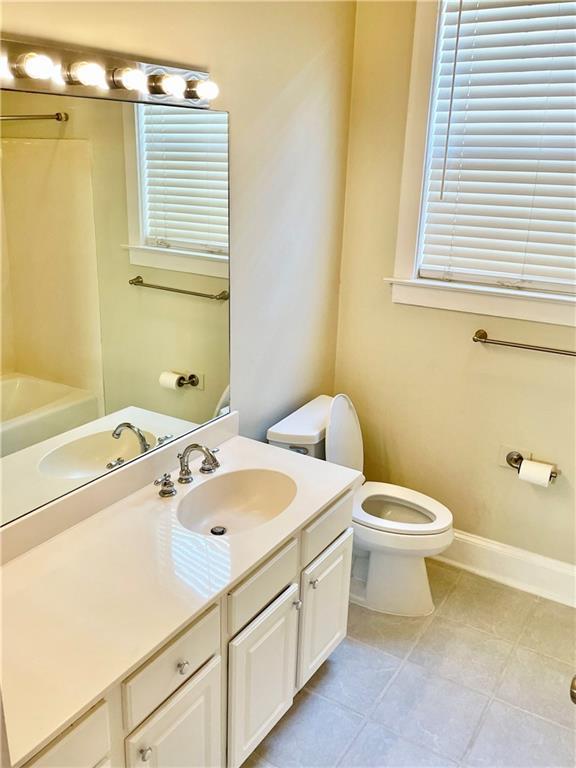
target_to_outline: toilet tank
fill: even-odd
[[[267,439],[270,444],[306,455],[321,459],[325,459],[325,431],[333,397],[325,395],[320,395],[269,428],[267,432]]]

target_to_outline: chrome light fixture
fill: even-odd
[[[209,102],[218,97],[219,89],[216,83],[210,79],[207,69],[172,63],[148,62],[101,50],[88,50],[72,45],[59,46],[31,38],[14,36],[6,36],[1,39],[0,62],[0,82],[4,90],[81,95],[96,98],[107,98],[106,92],[114,88],[114,98],[119,101],[176,104],[189,100],[189,105],[197,109],[207,109]]]

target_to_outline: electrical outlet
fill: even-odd
[[[508,464],[506,460],[506,456],[509,452],[513,451],[517,451],[522,455],[524,459],[532,459],[532,452],[524,448],[516,446],[500,445],[498,453],[498,465],[502,467],[510,469],[511,468]]]

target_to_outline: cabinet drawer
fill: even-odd
[[[55,742],[44,749],[39,756],[27,764],[25,768],[94,768],[106,758],[110,748],[110,742],[107,704],[101,702],[60,736]]]
[[[220,616],[218,606],[213,606],[207,613],[179,635],[166,647],[160,650],[150,661],[124,681],[122,685],[124,723],[129,732],[140,723],[191,676],[194,672],[212,656],[218,652],[220,644]]]
[[[338,537],[347,527],[351,525],[353,504],[353,493],[350,492],[321,514],[309,525],[302,531],[302,564],[306,565]]]
[[[296,540],[292,540],[287,544],[245,581],[231,592],[228,596],[227,606],[229,635],[233,635],[249,622],[252,618],[289,584],[294,580],[298,571],[298,546]]]

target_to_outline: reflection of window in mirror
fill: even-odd
[[[134,264],[222,277],[228,275],[228,142],[227,113],[190,110],[168,106],[138,104],[125,107],[125,128],[130,262]]]

